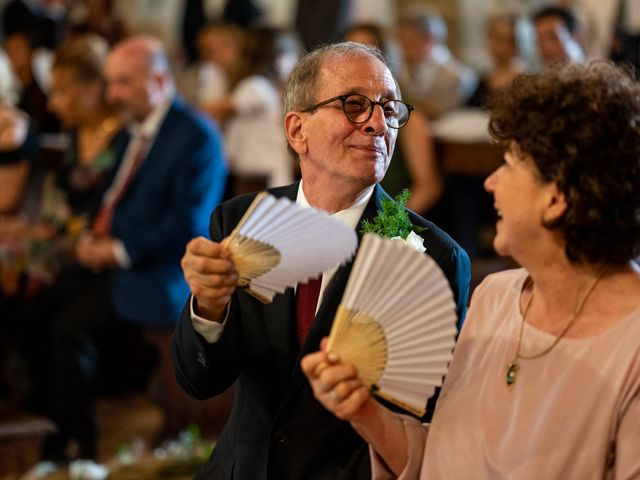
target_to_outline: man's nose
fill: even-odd
[[[369,119],[366,123],[365,131],[374,134],[378,134],[385,133],[389,127],[386,122],[386,118],[384,112],[383,106],[378,104],[374,104],[372,112]]]

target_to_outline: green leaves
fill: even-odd
[[[374,233],[384,238],[400,237],[406,239],[410,232],[413,231],[418,233],[425,229],[421,227],[414,226],[409,219],[409,215],[405,209],[406,204],[410,196],[410,191],[405,188],[399,195],[395,197],[395,202],[387,197],[381,201],[381,209],[378,214],[372,221],[362,220],[360,231],[363,235],[367,233]]]

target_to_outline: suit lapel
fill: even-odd
[[[133,180],[134,182],[146,176],[144,175],[152,176],[155,169],[153,163],[158,159],[164,157],[167,151],[174,155],[175,149],[175,143],[174,136],[179,130],[176,126],[176,100],[174,100],[167,111],[152,142],[149,146],[148,150],[138,172]]]

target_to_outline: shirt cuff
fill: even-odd
[[[125,247],[123,242],[118,239],[113,239],[112,246],[112,250],[113,254],[118,266],[124,269],[130,268],[131,264],[131,260]]]
[[[197,315],[194,308],[195,300],[192,294],[190,297],[190,316],[194,330],[204,337],[208,343],[216,343],[222,334],[228,318],[230,309],[230,303],[227,304],[224,318],[222,322],[211,321]]]

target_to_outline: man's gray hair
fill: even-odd
[[[390,63],[382,51],[375,47],[352,42],[344,42],[324,46],[310,52],[305,55],[300,59],[291,72],[285,86],[284,95],[284,112],[301,111],[322,99],[315,99],[318,88],[318,78],[323,62],[328,59],[335,59],[344,60],[355,57],[373,57],[379,60],[391,71]],[[397,98],[400,99],[400,91],[396,82]]]

